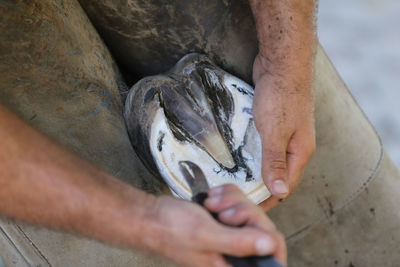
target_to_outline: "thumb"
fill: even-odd
[[[272,194],[273,195],[280,198],[283,198],[287,196],[289,192],[288,179],[287,157],[286,150],[287,152],[288,139],[280,135],[276,134],[268,135],[267,134],[267,138],[263,138],[262,145],[262,176],[267,187]]]

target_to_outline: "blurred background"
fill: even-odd
[[[319,0],[318,31],[320,42],[333,62],[343,79],[369,119],[376,128],[383,141],[385,147],[388,151],[396,165],[400,168],[400,0]]]

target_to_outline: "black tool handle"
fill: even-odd
[[[231,264],[235,267],[283,267],[283,265],[276,260],[273,256],[253,256],[240,258],[231,256],[225,255],[225,259]],[[207,192],[202,192],[192,197],[192,201],[204,207],[204,203],[208,196]],[[218,221],[218,214],[212,213],[211,213],[214,218]]]
[[[235,267],[283,267],[281,263],[276,260],[273,256],[252,256],[248,257],[240,258],[229,256],[225,256],[225,259],[231,264]]]

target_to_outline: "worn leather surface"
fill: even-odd
[[[400,196],[395,192],[400,191],[400,175],[383,148],[378,136],[348,91],[326,55],[319,48],[315,64],[315,87],[317,150],[307,168],[302,181],[293,196],[271,211],[269,215],[286,236],[289,254],[289,266],[397,266],[400,258],[396,251],[400,251],[400,214],[396,206]]]
[[[1,81],[0,99],[1,103],[12,110],[35,127],[68,147],[84,158],[96,164],[106,171],[136,186],[154,191],[161,190],[150,181],[151,187],[145,184],[153,179],[141,164],[136,163],[136,156],[131,147],[127,146],[128,138],[124,124],[118,88],[123,82],[112,57],[77,2],[72,0],[64,1],[47,1],[16,1],[12,4],[0,4],[1,19],[0,64]]]
[[[22,1],[0,1],[0,103],[5,105],[34,127],[109,173],[137,187],[158,193],[163,192],[163,186],[146,171],[130,146],[122,116],[122,106],[118,93],[122,80],[112,57],[77,2],[70,0]],[[351,96],[323,50],[319,48],[316,56],[314,85],[316,108],[317,151],[306,170],[304,177],[294,195],[269,213],[271,217],[287,237],[290,266],[396,266],[399,261],[400,229],[398,208],[400,184],[400,175],[384,152],[378,136]],[[173,9],[174,1],[94,1],[80,0],[104,39],[124,67],[133,71],[138,69],[147,74],[169,68],[188,48],[222,55],[217,61],[243,78],[247,76],[256,45],[254,37],[248,38],[255,30],[222,35],[214,31],[209,36],[221,41],[221,46],[209,46],[201,41],[197,43],[174,41],[174,32],[181,38],[193,36],[207,36],[202,28],[189,23],[185,28],[180,21],[167,24],[162,20],[163,9],[172,13],[164,18],[179,17],[182,11]],[[154,256],[111,247],[86,238],[2,218],[0,222],[0,255],[7,266],[167,266],[171,264]],[[193,20],[193,24],[224,25],[229,28],[236,15],[211,15],[214,11],[193,1],[198,8],[190,12],[210,12],[209,21]],[[239,1],[215,1],[213,8],[233,11],[232,7],[244,3]],[[134,27],[142,15],[148,18],[141,24],[146,29],[139,38],[132,38],[136,32]],[[252,22],[248,17],[240,26],[247,30]],[[154,5],[161,2],[165,5],[157,11]],[[148,14],[159,14],[158,19],[150,18]],[[160,49],[163,42],[170,48]],[[176,48],[182,43],[186,45],[181,49]],[[134,4],[143,5],[143,10]]]
[[[76,1],[62,1],[38,0],[36,1],[0,1],[0,102],[18,115],[35,128],[72,150],[78,155],[96,165],[105,171],[139,188],[156,193],[163,191],[163,185],[151,176],[139,160],[130,145],[122,114],[122,106],[117,88],[122,81],[113,59],[101,39]],[[141,253],[117,249],[88,239],[2,218],[0,222],[0,254],[7,266],[160,266],[167,265],[154,256],[145,256]]]
[[[362,186],[361,190],[342,206],[335,206],[331,209],[325,209],[325,214],[311,224],[307,230],[300,231],[296,234],[288,237],[288,246],[290,255],[289,260],[289,266],[372,266],[388,266],[393,267],[398,266],[400,258],[398,252],[400,248],[400,233],[399,229],[400,215],[398,209],[398,193],[400,186],[400,177],[398,171],[386,153],[384,153],[381,161],[370,177],[363,177],[369,180],[367,187]],[[323,194],[329,199],[329,194]]]
[[[107,0],[78,0],[120,65],[141,76],[157,74],[169,70],[181,58],[188,53],[193,52],[205,53],[215,62],[224,69],[251,83],[252,66],[253,60],[257,52],[257,38],[253,18],[247,0],[193,0],[189,1],[175,0],[148,0],[144,1],[132,0],[121,1]]]

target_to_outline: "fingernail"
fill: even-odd
[[[218,204],[220,202],[221,198],[220,196],[211,196],[213,197],[209,197],[206,201],[209,205],[214,206]]]
[[[226,210],[222,212],[221,211],[221,216],[226,217],[224,218],[229,218],[235,214],[235,208],[231,208],[227,210]]]
[[[283,180],[275,180],[272,184],[272,194],[275,195],[286,195],[288,192],[288,188],[286,184]]]
[[[221,186],[217,186],[219,187],[214,187],[210,189],[208,193],[210,197],[211,196],[220,195],[222,193],[223,189],[223,187]]]
[[[273,240],[268,236],[264,236],[256,241],[256,245],[255,245],[258,255],[262,256],[265,255],[271,254],[273,251]]]

